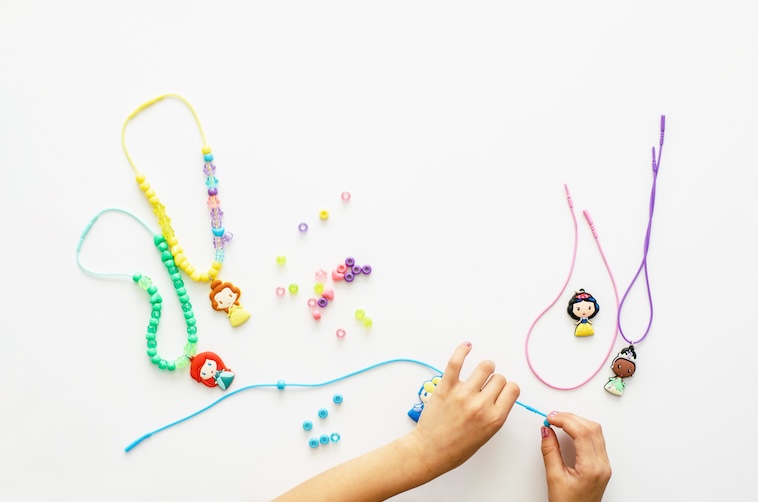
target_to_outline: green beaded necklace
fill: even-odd
[[[130,212],[115,208],[109,208],[101,211],[92,218],[82,233],[76,251],[77,264],[84,272],[97,277],[111,277],[126,276],[147,292],[152,307],[145,337],[147,341],[147,354],[153,364],[162,370],[173,371],[190,367],[190,376],[199,382],[209,387],[219,387],[224,391],[232,384],[235,374],[226,368],[222,360],[213,352],[196,353],[196,345],[198,340],[196,322],[191,302],[180,273],[163,235],[154,233],[153,241],[161,256],[162,261],[169,275],[182,308],[186,325],[187,342],[184,346],[182,355],[173,360],[167,360],[158,355],[157,342],[157,334],[162,312],[163,300],[152,280],[143,274],[104,273],[94,272],[83,266],[80,259],[80,250],[85,239],[94,224],[102,214],[113,211],[128,215],[139,223],[151,233],[153,233],[147,225]]]

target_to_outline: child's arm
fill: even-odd
[[[516,383],[507,383],[504,376],[494,373],[495,364],[488,360],[480,362],[466,382],[459,379],[463,362],[472,348],[468,342],[457,347],[450,360],[443,376],[424,408],[417,426],[413,431],[386,445],[326,471],[308,480],[276,499],[277,502],[296,501],[380,501],[425,483],[465,462],[502,427],[520,392]]]

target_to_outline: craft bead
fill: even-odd
[[[174,263],[173,259],[169,259],[164,262],[164,265],[168,268],[174,267],[175,265],[175,261]]]
[[[341,193],[341,199],[346,202],[350,200],[351,198],[351,193],[346,191],[345,191]]]
[[[343,274],[346,272],[347,272],[347,265],[343,263],[338,265],[336,270],[340,273]]]
[[[156,292],[157,294],[157,287],[153,285],[152,285],[148,287],[146,291],[151,295],[154,295]]]
[[[133,281],[138,283],[139,281],[142,277],[142,275],[138,273],[135,273],[132,277],[132,279]]]
[[[363,325],[366,327],[371,327],[373,324],[373,322],[371,318],[369,317],[365,317],[362,321]]]
[[[210,279],[210,277],[208,273],[202,273],[204,274],[200,274],[199,281],[200,282],[208,282]]]
[[[151,357],[151,361],[153,364],[157,364],[161,361],[161,357],[160,356],[156,354]]]
[[[151,318],[149,321],[150,326],[157,328],[159,321]]]
[[[179,253],[179,254],[174,255],[174,261],[176,266],[180,266],[187,261],[186,257],[183,253]]]
[[[361,268],[359,265],[353,265],[351,271],[352,269],[353,274],[356,275],[361,274],[362,269]]]
[[[176,246],[178,243],[178,239],[174,236],[171,237],[166,240],[170,248],[171,247]]]
[[[168,363],[166,360],[162,359],[158,362],[159,369],[166,369],[168,365]]]
[[[177,244],[178,245],[171,246],[170,249],[172,255],[175,256],[178,254],[182,254],[184,250],[183,247]]]
[[[162,302],[162,300],[161,296],[157,293],[153,295],[152,295],[150,299],[150,302],[153,303],[158,303]]]
[[[304,430],[311,430],[313,426],[312,422],[309,420],[305,420],[302,425]]]
[[[150,188],[150,187],[149,183],[145,182],[141,182],[143,183],[139,183],[139,187],[142,191],[147,192]]]
[[[319,440],[315,438],[311,438],[309,441],[309,446],[312,448],[317,448],[319,445]]]
[[[192,308],[192,307],[191,303],[187,302],[182,305],[182,310],[186,312],[186,311],[190,311]]]
[[[303,222],[298,225],[298,228],[300,232],[305,232],[308,230],[308,226],[307,224]]]
[[[176,266],[168,268],[168,273],[174,275],[172,274],[177,274],[179,271],[178,267]]]
[[[210,162],[213,161],[213,155],[209,153],[209,154],[204,155],[204,159],[206,162]]]
[[[148,335],[153,335],[154,338],[157,331],[157,326],[148,325],[147,330]]]
[[[184,270],[188,275],[192,275],[195,271],[196,270],[194,266],[190,265],[188,265]]]
[[[194,313],[191,311],[186,311],[188,312],[184,312],[184,318],[187,319],[194,318]]]
[[[331,301],[334,299],[334,291],[331,289],[324,289],[322,293],[322,296],[328,300]]]
[[[277,381],[277,387],[279,390],[283,390],[285,387],[285,381],[280,379],[280,380]]]
[[[368,275],[369,274],[372,272],[372,267],[369,265],[364,265],[361,269],[362,274]]]
[[[324,445],[329,443],[330,439],[328,435],[325,434],[320,436],[319,441],[321,444],[325,444]]]
[[[184,287],[184,283],[180,278],[173,283],[175,289],[183,288]]]
[[[339,434],[335,432],[330,435],[330,438],[332,442],[339,442],[341,438],[340,434]]]
[[[188,272],[193,280],[197,282],[200,282],[201,276],[200,272],[196,271],[190,272],[192,273]]]
[[[193,335],[197,333],[197,327],[195,326],[188,326],[186,331],[189,335]]]
[[[339,338],[344,338],[346,334],[346,331],[343,329],[341,328],[336,330],[336,336]]]
[[[211,266],[212,266],[213,269],[217,270],[217,271],[221,269],[222,265],[222,262],[220,261],[214,261]],[[223,254],[222,255],[223,257]]]
[[[327,273],[324,269],[319,269],[319,270],[315,272],[315,276],[316,282],[321,283],[325,283],[327,279]]]
[[[193,334],[192,334],[188,336],[188,341],[191,343],[197,343],[198,339],[197,335]]]
[[[156,334],[153,330],[153,332],[148,331],[145,336],[148,341],[153,340],[155,340],[156,336]]]
[[[170,371],[174,371],[176,368],[176,363],[172,361],[169,361],[167,364],[167,369]]]
[[[327,306],[328,305],[328,301],[326,298],[322,297],[317,300],[317,304],[322,308]]]
[[[145,178],[144,174],[141,174],[141,173],[135,176],[137,177],[135,178],[138,183],[140,183],[144,182]]]
[[[183,304],[185,304],[189,302],[189,298],[187,294],[179,296],[179,301]]]
[[[352,272],[348,272],[344,274],[344,280],[347,282],[351,282],[353,281],[355,277],[353,273]]]
[[[188,327],[195,326],[196,324],[196,319],[194,318],[189,318],[191,319],[186,319],[186,324]]]
[[[223,236],[224,232],[225,231],[223,227],[215,228],[216,227],[212,228],[212,232],[214,236],[219,237]]]
[[[341,404],[343,400],[343,396],[340,394],[335,394],[333,397],[333,402],[336,404]]]
[[[312,311],[312,315],[315,320],[320,320],[322,316],[320,311],[317,309],[313,309]]]
[[[154,197],[150,197],[148,200],[149,203],[154,206],[158,205],[160,201],[159,200],[157,196],[152,196]]]
[[[152,318],[158,319],[162,316],[161,315],[160,311],[156,310],[152,310],[151,315]]]
[[[344,279],[344,274],[340,273],[336,270],[336,269],[332,271],[332,279],[335,281],[339,281]]]
[[[153,357],[157,354],[157,352],[156,348],[152,347],[150,348],[148,348],[147,353],[148,356],[152,358]]]
[[[162,242],[157,246],[158,250],[162,252],[167,250],[168,249],[168,245],[164,242]]]
[[[282,287],[277,287],[275,291],[277,296],[284,296],[285,292],[285,289]]]
[[[286,256],[277,256],[276,259],[277,264],[280,265],[284,265],[286,262]]]
[[[155,311],[161,311],[162,309],[162,303],[154,303],[156,304],[152,304],[152,310]]]
[[[328,415],[328,410],[324,408],[322,408],[318,410],[318,416],[321,418],[326,418]]]
[[[314,291],[315,291],[317,295],[321,295],[323,292],[325,287],[323,283],[319,282],[314,285]]]
[[[155,191],[151,188],[149,188],[149,189],[145,191],[145,196],[149,198],[153,197],[156,195]]]
[[[317,304],[317,300],[314,298],[309,298],[307,302],[307,305],[312,308],[313,306],[314,308]]]
[[[352,257],[347,257],[345,260],[345,265],[348,267],[352,267],[354,264],[355,266],[355,259]]]
[[[295,294],[298,292],[299,288],[297,284],[290,284],[288,289],[291,294]]]
[[[176,369],[182,369],[188,366],[189,364],[189,358],[183,356],[178,358],[175,361],[175,365]]]
[[[183,282],[181,279],[181,274],[175,273],[176,274],[171,274],[170,277],[173,282],[175,287],[179,287],[183,286]],[[182,284],[178,286],[176,284],[177,282],[181,282]]]
[[[211,147],[208,146],[204,146],[201,150],[201,151],[204,155],[207,154],[211,153],[212,150]]]
[[[329,215],[328,211],[324,210],[322,210],[321,212],[320,210],[319,216],[321,220],[325,220],[328,219]]]
[[[365,316],[365,311],[362,309],[358,309],[355,311],[355,315],[356,319],[360,320],[364,318]]]
[[[208,271],[207,275],[209,279],[215,279],[218,275],[219,271],[213,268],[212,268]]]

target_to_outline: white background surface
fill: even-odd
[[[0,338],[3,369],[0,487],[3,500],[269,500],[307,477],[394,439],[414,427],[406,413],[430,370],[409,364],[394,364],[320,389],[255,389],[236,395],[201,416],[152,436],[126,455],[124,447],[142,435],[194,412],[223,394],[179,374],[160,373],[145,356],[143,334],[150,310],[145,294],[128,280],[95,279],[77,269],[73,250],[89,218],[105,207],[124,207],[158,229],[120,146],[121,123],[139,104],[166,92],[182,93],[196,108],[216,157],[225,227],[234,233],[222,275],[240,286],[252,320],[236,330],[207,304],[207,284],[188,285],[198,321],[201,350],[216,350],[238,374],[232,389],[255,383],[322,382],[389,358],[411,357],[442,368],[456,344],[469,339],[474,347],[463,374],[486,357],[522,389],[520,400],[539,409],[572,411],[602,423],[614,472],[605,501],[745,499],[753,488],[754,413],[756,168],[757,150],[756,5],[752,2],[217,2],[0,2],[0,135],[7,223],[0,251],[5,269]],[[577,209],[591,211],[622,293],[640,262],[650,186],[650,147],[657,144],[660,114],[668,118],[649,263],[656,312],[651,333],[638,348],[638,370],[620,399],[602,391],[608,364],[588,384],[576,391],[560,392],[538,382],[525,362],[524,339],[531,320],[557,295],[570,263],[572,227],[562,183],[570,186]],[[167,99],[136,117],[126,132],[131,154],[165,205],[191,261],[204,270],[212,259],[197,130],[182,103]],[[503,429],[464,466],[396,500],[546,501],[538,416],[516,406]],[[594,338],[574,340],[563,297],[534,331],[531,355],[543,375],[558,384],[575,384],[601,363],[614,323],[613,293],[589,231],[580,215],[579,260],[569,289],[585,288],[602,300]],[[150,274],[167,299],[158,340],[160,353],[170,359],[180,354],[184,336],[179,311],[149,236],[128,218],[111,214],[100,219],[83,246],[82,259],[94,270]],[[330,270],[348,254],[375,267],[372,276],[333,285],[336,297],[317,324],[304,306],[318,268]],[[640,282],[624,307],[624,331],[637,338],[648,318]],[[315,433],[340,432],[342,442],[312,450],[300,423],[312,419]],[[273,290],[294,281],[302,288],[297,297],[276,298]],[[367,331],[351,317],[356,308],[364,308],[376,323]],[[336,391],[346,399],[338,409],[330,401]],[[307,236],[296,231],[301,220],[311,223]],[[315,415],[321,406],[332,411],[324,422]],[[338,199],[343,189],[353,193],[348,205]],[[332,213],[325,223],[316,218],[322,208]],[[285,268],[274,263],[280,253],[289,257]],[[348,331],[341,342],[333,334],[338,326]]]

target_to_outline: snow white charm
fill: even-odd
[[[599,305],[594,297],[583,289],[578,290],[568,302],[567,312],[570,317],[575,320],[575,336],[580,337],[590,336],[594,334],[591,319],[596,316],[600,309]]]
[[[610,378],[604,387],[606,391],[614,395],[619,396],[623,395],[625,385],[624,378],[633,376],[636,369],[636,354],[633,344],[628,347],[622,349],[614,359],[611,368],[616,376]]]

